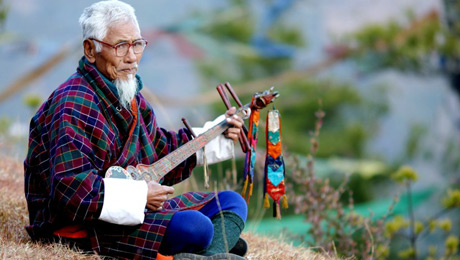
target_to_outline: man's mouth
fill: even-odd
[[[122,69],[122,71],[128,74],[132,74],[136,73],[137,69],[135,68],[129,68],[125,69]]]

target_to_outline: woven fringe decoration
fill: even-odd
[[[204,180],[204,186],[207,190],[209,187],[209,176],[208,169],[209,171],[207,160],[205,147],[202,148],[203,152],[203,158]]]
[[[271,205],[268,200],[268,195],[274,200],[273,205],[273,216],[278,219],[281,219],[280,201],[284,209],[288,207],[287,198],[285,194],[285,175],[284,160],[282,155],[281,130],[281,121],[279,111],[274,108],[268,112],[267,117],[266,129],[267,151],[264,172],[264,176],[265,180],[264,185],[264,207],[267,208]]]
[[[243,177],[244,181],[244,185],[242,193],[243,198],[246,198],[247,203],[249,203],[250,198],[252,194],[253,187],[254,173],[254,167],[256,159],[256,149],[258,134],[257,134],[259,122],[259,109],[252,109],[249,119],[248,140],[250,147],[246,154],[245,163],[245,168]],[[253,97],[251,103],[254,103],[255,98]]]

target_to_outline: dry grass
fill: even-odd
[[[280,240],[274,238],[268,237],[259,236],[255,234],[251,233],[243,233],[242,236],[244,238],[248,241],[250,250],[246,257],[250,260],[257,260],[261,259],[266,260],[288,260],[286,259],[295,260],[332,260],[337,258],[330,257],[312,251],[306,248],[299,247],[295,247]]]
[[[15,159],[4,157],[0,159],[0,259],[101,259],[97,256],[93,255],[85,255],[60,244],[47,244],[35,243],[31,241],[24,227],[28,222],[28,215],[24,196],[23,173],[23,165]],[[313,252],[307,249],[292,246],[273,238],[262,237],[249,233],[244,233],[243,237],[247,239],[249,243],[250,251],[247,256],[248,259],[253,260],[259,259],[270,260],[280,259],[287,260],[293,259],[316,260],[321,260],[334,259]]]

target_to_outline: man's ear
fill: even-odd
[[[86,39],[83,43],[84,50],[84,54],[86,58],[90,63],[94,63],[96,59],[96,51],[94,42],[90,40]]]

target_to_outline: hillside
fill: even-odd
[[[28,221],[28,217],[24,195],[23,176],[23,163],[12,158],[4,157],[0,159],[0,259],[102,259],[94,255],[87,255],[80,253],[60,244],[50,244],[48,245],[31,242],[24,228]],[[246,258],[250,259],[281,259],[286,260],[303,259],[326,260],[331,258],[320,255],[304,248],[295,247],[272,238],[262,237],[249,233],[244,233],[243,236],[249,241],[250,251]]]

